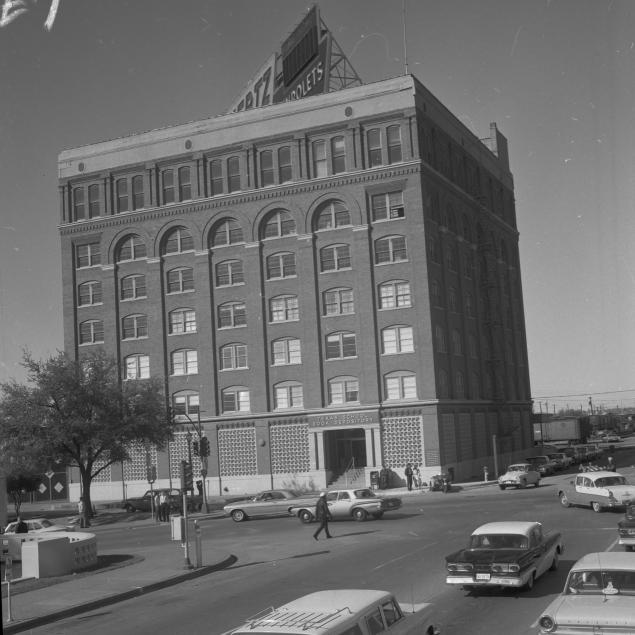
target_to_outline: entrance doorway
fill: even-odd
[[[360,428],[329,431],[324,433],[325,447],[325,468],[335,473],[341,474],[347,469],[354,466],[355,468],[366,467],[367,465],[366,442],[364,430]]]

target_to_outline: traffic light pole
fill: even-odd
[[[184,525],[183,529],[184,551],[184,569],[193,569],[189,556],[189,541],[188,518],[187,499],[187,495],[186,490],[182,490],[182,501],[183,509]]]

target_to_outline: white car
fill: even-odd
[[[225,635],[300,634],[305,635],[369,635],[388,632],[392,635],[436,635],[440,632],[435,625],[431,604],[400,604],[390,592],[376,590],[339,589],[319,591],[306,595],[277,608],[269,608],[247,620],[244,624],[223,634]]]
[[[529,463],[518,463],[510,465],[505,473],[499,477],[498,482],[499,487],[503,490],[509,487],[524,488],[531,484],[538,488],[540,481],[540,473]]]
[[[635,554],[626,554],[622,552],[589,553],[576,562],[569,572],[563,592],[551,602],[538,621],[542,633],[555,633],[562,635],[587,633],[596,635],[602,633],[620,635],[635,633]]]
[[[61,525],[54,523],[50,520],[45,518],[37,518],[25,520],[28,528],[28,533],[43,533],[65,531],[75,531],[75,525],[71,524]],[[3,533],[15,533],[16,528],[18,523],[15,521],[8,524]]]

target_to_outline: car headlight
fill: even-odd
[[[493,573],[518,573],[520,569],[519,565],[514,563],[494,563],[490,566]]]
[[[472,573],[474,568],[472,564],[468,563],[449,563],[447,566],[447,570],[452,573],[465,572]]]
[[[545,631],[550,632],[555,632],[557,628],[556,622],[551,616],[545,615],[540,618],[539,623],[540,627]]]

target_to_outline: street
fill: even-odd
[[[495,486],[448,494],[427,493],[404,499],[402,510],[385,516],[383,520],[361,523],[342,521],[331,524],[335,540],[314,542],[311,536],[313,529],[292,518],[276,518],[236,523],[227,518],[203,521],[204,563],[215,562],[233,553],[239,559],[232,567],[174,587],[33,630],[41,634],[119,633],[218,634],[241,623],[244,619],[268,607],[278,605],[311,591],[329,588],[377,588],[393,591],[402,603],[426,601],[435,605],[443,634],[514,634],[536,633],[535,622],[544,606],[561,590],[569,566],[586,552],[609,549],[614,544],[619,513],[596,514],[587,509],[563,509],[556,498],[556,481],[570,477],[564,475],[547,478],[539,489],[501,491]],[[485,522],[503,520],[539,520],[547,528],[562,532],[566,548],[558,571],[546,573],[531,592],[489,591],[474,595],[446,585],[444,556],[463,545],[472,529]],[[169,529],[165,525],[123,530],[109,528],[99,533],[100,552],[125,552],[126,543],[166,541],[166,549],[179,549],[178,543],[169,543]]]

